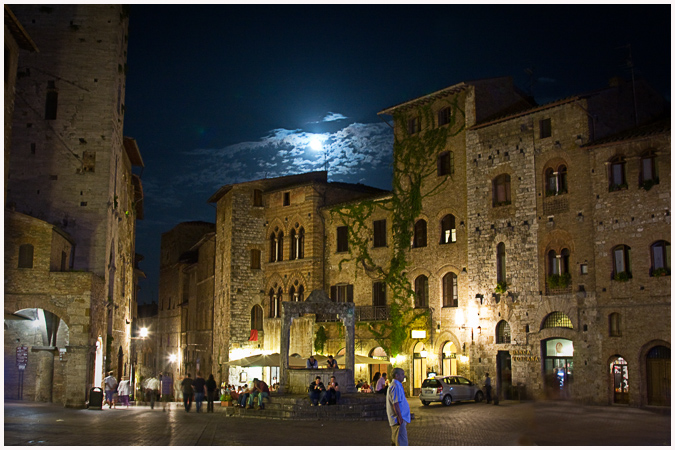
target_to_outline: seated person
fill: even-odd
[[[239,395],[239,406],[241,407],[245,407],[249,396],[251,391],[249,389],[247,384],[245,384],[240,394]]]
[[[339,390],[339,386],[336,380],[335,376],[331,376],[330,381],[328,385],[327,392],[327,396],[328,404],[338,404],[342,393]]]
[[[336,360],[334,358],[333,360],[333,355],[329,355],[327,360],[326,363],[327,368],[332,369],[338,369],[338,364]]]
[[[315,380],[309,386],[309,395],[311,403],[310,406],[316,406],[317,404],[324,405],[326,404],[326,390],[324,385],[321,381],[321,379],[318,375]]]
[[[270,391],[268,385],[264,381],[254,378],[253,383],[253,388],[249,397],[248,405],[248,409],[253,408],[253,403],[257,397],[258,400],[259,409],[264,409],[264,405],[263,398],[269,398]]]
[[[377,384],[375,389],[375,393],[380,394],[386,394],[387,390],[387,386],[386,383],[387,379],[387,375],[386,373],[382,373],[381,377],[378,379]]]

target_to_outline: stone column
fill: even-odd
[[[355,368],[355,309],[352,303],[346,313],[339,315],[346,329],[345,354],[345,368],[347,371],[347,379],[345,392],[354,392],[355,390],[354,374]]]
[[[88,367],[88,354],[89,348],[86,346],[67,346],[64,358],[66,358],[65,391],[64,406],[74,408],[84,408],[87,393]]]
[[[37,361],[37,366],[35,386],[35,401],[42,402],[52,402],[53,373],[54,371],[54,347],[38,346],[33,346],[32,350],[35,354],[35,357]]]
[[[289,305],[282,301],[282,310],[281,314],[282,322],[280,341],[280,362],[279,385],[278,393],[282,394],[287,391],[288,374],[287,373],[289,366],[290,335],[293,318],[293,314],[287,311]]]

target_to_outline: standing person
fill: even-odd
[[[378,382],[380,378],[380,371],[376,372],[370,384],[370,388],[371,386],[373,391],[374,392]]]
[[[308,359],[306,363],[306,368],[309,369],[317,369],[318,367],[318,362],[314,357],[312,354]]]
[[[329,355],[326,364],[327,364],[327,368],[332,369],[339,369],[337,361],[334,358],[333,360],[333,355]]]
[[[491,392],[492,388],[491,383],[491,378],[489,377],[489,373],[485,373],[485,383],[486,399],[486,403],[489,403],[488,404],[492,402],[492,396]]]
[[[146,393],[150,396],[151,409],[154,409],[155,402],[159,391],[160,386],[159,381],[157,377],[152,377],[146,381]]]
[[[380,394],[386,394],[387,392],[387,388],[386,383],[387,379],[387,375],[386,373],[382,373],[381,377],[379,379],[375,388],[375,393]]]
[[[184,407],[186,412],[190,411],[192,403],[193,389],[193,381],[189,372],[186,377],[182,380],[181,385],[183,396]]]
[[[130,388],[130,382],[128,377],[123,377],[119,384],[117,389],[119,398],[121,404],[129,408],[130,404],[129,402]]]
[[[166,372],[162,378],[161,383],[161,399],[163,406],[163,411],[167,411],[166,410],[168,404],[169,412],[171,409],[171,405],[170,401],[173,390],[173,381],[168,372]]]
[[[311,401],[310,406],[324,405],[326,402],[326,390],[324,385],[321,381],[321,377],[317,376],[315,380],[309,386],[309,396]]]
[[[264,397],[269,398],[270,391],[268,385],[264,381],[254,378],[253,383],[253,389],[249,397],[248,406],[247,410],[253,408],[254,399],[258,398],[259,409],[264,409],[264,405],[263,401]]]
[[[206,380],[207,400],[207,412],[214,413],[214,401],[216,397],[217,393],[217,384],[214,378],[214,374],[210,374],[208,379]]]
[[[202,377],[200,372],[198,372],[193,384],[195,398],[196,408],[196,412],[200,414],[203,401],[205,396],[206,390],[205,386],[206,382]]]
[[[331,376],[330,381],[328,385],[327,392],[328,404],[338,404],[341,397],[341,394],[339,390],[339,385],[336,380],[335,376]]]
[[[109,406],[109,409],[115,406],[114,401],[114,394],[116,393],[117,385],[118,384],[116,379],[113,375],[113,371],[109,371],[107,376],[104,380],[105,392],[105,396],[106,402]]]
[[[393,371],[393,380],[388,389],[386,403],[386,407],[389,423],[392,429],[392,445],[407,446],[408,442],[406,426],[411,421],[410,408],[402,385],[405,375],[403,368],[395,368]]]

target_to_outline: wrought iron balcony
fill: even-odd
[[[355,308],[356,322],[371,321],[383,321],[389,319],[389,306],[360,306]],[[336,314],[328,314],[316,313],[316,322],[331,322],[340,321]]]

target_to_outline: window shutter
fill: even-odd
[[[347,286],[347,302],[353,302],[353,284],[352,286],[351,284]]]
[[[331,286],[331,300],[335,302],[337,301],[337,286]]]

